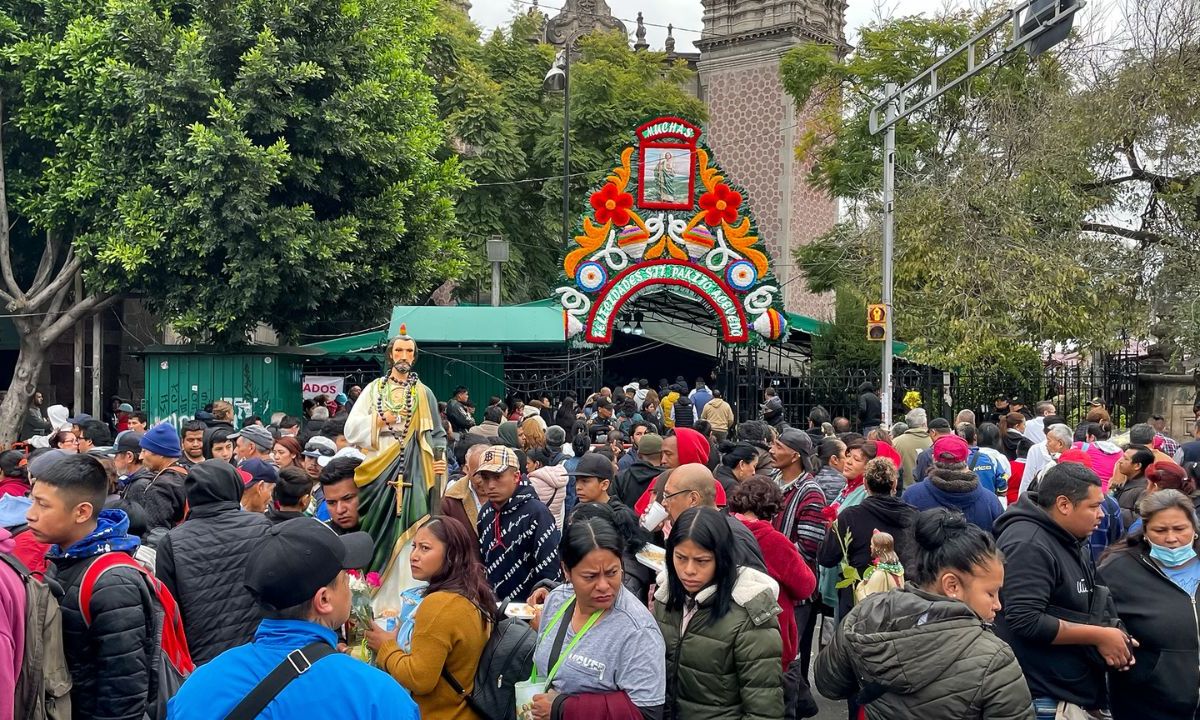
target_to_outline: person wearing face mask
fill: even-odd
[[[1113,720],[1193,720],[1200,717],[1200,667],[1196,661],[1200,648],[1200,621],[1195,611],[1200,597],[1200,571],[1198,523],[1192,500],[1178,490],[1162,490],[1143,496],[1138,509],[1144,530],[1132,534],[1105,556],[1098,571],[1101,581],[1110,588],[1115,607],[1127,629],[1140,643],[1134,651],[1135,665],[1127,672],[1111,672],[1108,676]]]
[[[910,582],[901,588],[868,596],[846,616],[829,645],[819,653],[815,667],[815,685],[826,698],[854,698],[865,707],[866,720],[894,720],[900,718],[1011,719],[1032,717],[1030,694],[1011,648],[992,633],[990,624],[1000,607],[999,593],[1004,580],[1004,558],[990,535],[949,509],[937,508],[920,513],[915,524],[916,560],[904,566]]]

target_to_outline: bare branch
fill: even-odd
[[[1158,243],[1161,239],[1159,234],[1151,231],[1126,228],[1105,223],[1084,222],[1080,224],[1080,230],[1114,235],[1138,241],[1144,243]]]
[[[65,263],[57,277],[34,295],[28,299],[28,304],[32,307],[40,307],[56,294],[59,290],[68,285],[73,281],[75,273],[81,269],[82,261],[74,255],[73,249],[69,249],[65,258]]]
[[[14,275],[10,241],[10,229],[6,192],[6,180],[3,159],[3,147],[2,132],[0,132],[0,272],[7,292],[3,294],[9,300],[25,300],[25,295],[17,283]],[[0,128],[2,128],[3,114],[3,100],[0,96]]]
[[[38,336],[39,343],[44,347],[55,341],[59,337],[69,328],[86,317],[109,307],[121,299],[122,295],[91,295],[76,303],[47,327],[43,327]]]
[[[30,294],[36,294],[41,290],[44,283],[48,280],[56,262],[59,249],[58,236],[49,228],[46,232],[46,243],[33,281],[29,290]]]

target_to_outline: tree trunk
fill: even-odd
[[[19,437],[24,423],[24,417],[36,388],[38,379],[46,359],[46,346],[37,343],[35,339],[25,334],[22,338],[14,375],[7,392],[0,404],[0,447],[7,448],[13,441],[29,439]]]

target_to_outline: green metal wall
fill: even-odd
[[[237,422],[250,415],[258,415],[268,422],[271,414],[280,411],[299,416],[302,406],[301,380],[303,364],[299,358],[287,355],[255,354],[147,353],[145,357],[145,408],[152,422],[168,421],[179,427],[207,404],[222,399],[233,403]]]
[[[430,387],[440,401],[448,401],[455,387],[465,384],[470,390],[470,397],[476,408],[475,416],[476,422],[482,422],[488,397],[493,395],[504,396],[504,358],[498,349],[454,349],[420,346],[415,369],[423,383]]]

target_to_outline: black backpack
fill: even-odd
[[[537,634],[525,621],[515,618],[506,618],[496,624],[483,650],[475,677],[472,691],[469,695],[443,665],[442,675],[454,691],[464,698],[469,708],[486,720],[516,720],[515,695],[515,684],[530,679],[533,663],[533,657],[537,642]]]

